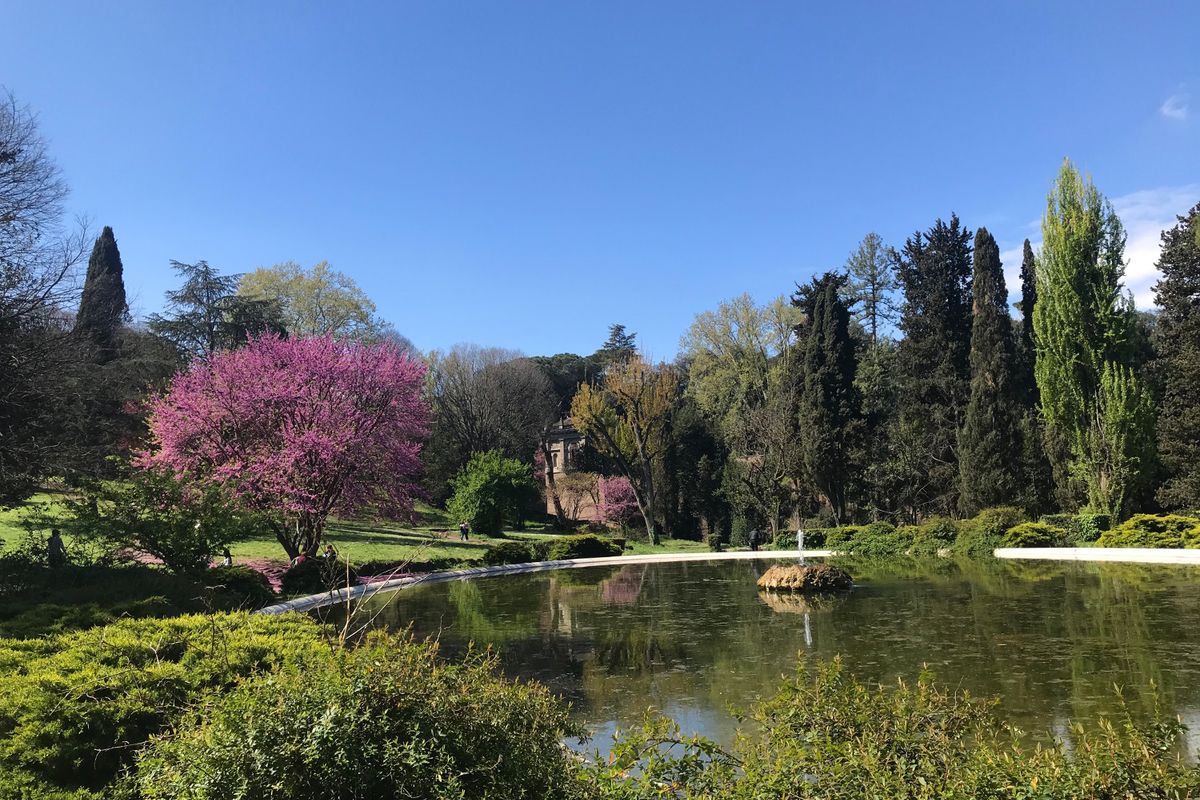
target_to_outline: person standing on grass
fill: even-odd
[[[53,528],[47,544],[48,550],[48,563],[51,568],[58,568],[64,565],[67,560],[67,552],[63,541],[59,529]]]
[[[461,521],[459,527],[460,541],[468,541],[469,537],[469,524],[465,521]]]
[[[228,547],[223,547],[223,559],[220,567],[231,567],[233,564],[232,556],[230,551]]]

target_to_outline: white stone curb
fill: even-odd
[[[585,567],[651,563],[765,559],[781,559],[807,557],[829,557],[833,552],[828,550],[764,550],[702,553],[677,553],[573,559],[470,568],[408,576],[305,596],[263,608],[253,612],[258,614],[275,615],[290,612],[306,612],[322,607],[367,598],[379,592],[404,589],[412,586],[483,577]]]
[[[1200,565],[1200,550],[1155,548],[1001,548],[994,550],[994,557],[1007,559],[1049,560],[1091,562],[1110,562]]]

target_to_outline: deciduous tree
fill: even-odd
[[[1153,467],[1153,411],[1148,393],[1132,367],[1134,320],[1133,304],[1123,293],[1125,231],[1116,213],[1092,183],[1084,180],[1066,160],[1050,193],[1043,221],[1043,247],[1037,263],[1037,301],[1034,311],[1037,380],[1042,411],[1052,435],[1061,435],[1070,448],[1069,472],[1086,487],[1086,502],[1094,509],[1120,519],[1127,510],[1127,503]]]
[[[140,458],[145,467],[161,466],[185,479],[224,487],[248,509],[270,514],[278,540],[290,556],[318,551],[328,515],[336,511],[353,512],[368,506],[384,514],[403,515],[411,510],[420,464],[420,444],[428,431],[429,408],[421,395],[425,366],[387,343],[375,345],[335,341],[331,336],[287,340],[266,334],[238,350],[217,353],[173,378],[167,393],[153,401],[150,419],[153,448]]]
[[[677,396],[677,379],[673,370],[665,365],[651,366],[636,354],[626,361],[613,363],[606,372],[603,382],[595,386],[588,384],[581,386],[572,404],[571,417],[575,426],[601,452],[614,460],[623,475],[631,481],[650,541],[660,544],[658,500],[654,476],[657,462],[663,456],[667,441],[667,424]]]
[[[329,335],[339,339],[351,339],[372,342],[390,334],[390,327],[376,316],[376,305],[349,276],[332,268],[328,262],[323,261],[308,269],[290,261],[268,268],[260,268],[243,275],[238,286],[238,293],[245,298],[273,302],[281,311],[284,326],[290,335],[303,337]]]

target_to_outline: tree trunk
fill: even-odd
[[[653,482],[652,467],[648,458],[642,458],[642,475],[645,489],[646,501],[643,513],[651,543],[657,547],[661,542],[658,529],[656,500]]]
[[[559,527],[565,530],[568,525],[567,519],[562,506],[560,496],[557,490],[551,454],[544,442],[540,446],[542,451],[547,491],[550,497]]]

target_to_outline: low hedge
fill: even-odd
[[[946,517],[937,516],[931,518],[919,526],[913,526],[912,533],[912,543],[909,552],[915,555],[936,555],[942,550],[952,548],[958,538],[960,531],[960,524],[956,521]]]
[[[1002,542],[1002,547],[1020,548],[1056,547],[1065,545],[1067,540],[1067,530],[1042,522],[1025,522],[1013,527],[1006,532]]]
[[[547,554],[547,560],[559,560],[585,558],[619,556],[623,550],[610,540],[591,534],[561,537],[552,541]]]
[[[246,566],[234,565],[227,567],[218,567],[209,570],[200,577],[205,585],[222,590],[231,595],[241,599],[243,607],[249,610],[260,608],[273,603],[277,598],[274,590],[269,581],[263,573]]]
[[[516,541],[504,541],[489,546],[483,556],[482,560],[485,565],[493,566],[532,562],[537,560],[533,548],[524,542]]]
[[[359,574],[354,567],[341,560],[330,561],[322,558],[308,558],[303,562],[289,568],[281,578],[281,592],[286,595],[303,595],[319,593],[355,584]]]
[[[1002,546],[1006,533],[1012,528],[1028,520],[1023,511],[1015,507],[1004,506],[986,509],[971,519],[960,523],[959,534],[952,549],[956,552],[971,557],[990,557],[995,549]]]
[[[1200,518],[1178,515],[1155,515],[1143,514],[1133,516],[1120,525],[1101,534],[1098,541],[1099,545],[1103,547],[1153,548],[1184,548],[1193,549],[1200,548]]]

